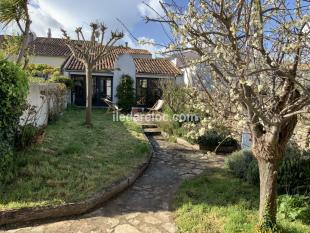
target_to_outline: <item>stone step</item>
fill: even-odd
[[[144,133],[148,136],[162,135],[161,134],[161,130],[158,128],[144,128]]]
[[[147,123],[142,123],[141,125],[143,129],[153,128],[157,128],[159,127],[155,124]]]

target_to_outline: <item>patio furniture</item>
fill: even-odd
[[[108,99],[104,98],[102,99],[108,106],[108,111],[117,112],[123,111],[121,110],[123,109],[119,108],[116,104],[112,104],[114,103]]]
[[[150,111],[149,112],[153,113],[151,112],[158,112],[162,109],[164,102],[164,100],[159,99],[152,108],[146,108]]]

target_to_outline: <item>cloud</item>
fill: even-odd
[[[30,16],[32,20],[31,29],[35,33],[40,36],[46,36],[47,34],[48,28],[52,28],[50,29],[55,32],[59,31],[59,29],[63,27],[63,25],[49,14],[39,7],[33,6],[31,5],[29,8]],[[60,33],[55,33],[58,35],[52,35],[55,36],[60,36]]]
[[[129,47],[134,48],[141,49],[145,49],[151,52],[154,57],[158,57],[162,56],[158,54],[160,50],[160,48],[156,45],[156,41],[152,38],[144,37],[140,37],[136,39],[140,40],[143,40],[152,42],[149,44],[144,44],[142,45],[137,42],[139,41],[134,40],[131,36],[126,33],[125,33],[124,37],[122,41],[123,42],[127,42]]]
[[[64,28],[75,39],[75,35],[74,31],[76,27],[81,26],[87,39],[90,33],[89,27],[89,23],[95,21],[103,22],[108,26],[109,30],[125,31],[125,37],[121,40],[121,44],[128,42],[130,47],[147,49],[154,53],[159,49],[154,45],[140,45],[131,38],[121,24],[117,20],[117,18],[123,22],[130,31],[132,31],[141,23],[143,16],[147,15],[151,16],[155,16],[155,12],[153,11],[142,2],[145,1],[153,8],[157,11],[161,13],[161,8],[158,0],[87,0],[89,1],[81,0],[31,0],[31,4],[29,8],[32,22],[31,29],[38,36],[46,36],[47,34],[48,28],[51,28],[53,37],[63,37],[59,28]],[[11,25],[8,29],[2,32],[7,33],[18,32],[18,27]],[[147,36],[148,30],[151,30],[147,28],[143,35]],[[149,39],[154,41],[154,39],[150,38]]]
[[[138,6],[139,12],[140,12],[142,16],[147,16],[151,18],[158,18],[159,15],[163,15],[163,13],[164,13],[160,3],[160,0],[148,0],[148,1],[140,3]]]
[[[90,22],[97,21],[104,22],[108,26],[110,30],[124,30],[120,24],[116,19],[118,18],[125,22],[127,27],[131,29],[141,20],[141,16],[139,11],[137,7],[143,0],[132,0],[128,1],[120,0],[90,0],[86,1],[66,0],[67,1],[59,0],[36,0],[37,3],[42,11],[51,16],[55,21],[60,22],[63,26],[69,33],[74,31],[75,27],[82,26],[86,31],[88,27]],[[52,35],[60,36],[59,30]],[[40,20],[37,17],[32,20]]]

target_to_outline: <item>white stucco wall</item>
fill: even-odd
[[[66,58],[67,57],[58,57],[40,56],[30,56],[29,59],[29,64],[46,64],[56,68],[60,68],[61,66],[64,62]]]
[[[55,101],[54,97],[47,98],[45,95],[42,95],[42,92],[47,91],[45,90],[50,89],[57,88],[58,84],[43,84],[31,83],[29,89],[27,100],[28,105],[29,103],[30,109],[25,110],[20,120],[21,125],[30,123],[37,127],[40,127],[45,126],[48,124],[48,120],[49,112],[52,111],[55,106]],[[67,105],[67,98],[66,94],[63,98],[63,105],[66,109]],[[32,109],[33,107],[36,113],[30,110]],[[33,114],[29,113],[33,112]]]
[[[117,60],[116,60],[114,69],[115,69],[113,77],[113,95],[112,99],[113,103],[117,103],[118,100],[116,96],[117,91],[116,90],[120,82],[122,76],[124,75],[128,75],[133,79],[134,83],[134,88],[136,85],[136,73],[134,61],[132,56],[128,54],[122,54],[124,55],[120,55]]]

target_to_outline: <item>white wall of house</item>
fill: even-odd
[[[133,79],[134,83],[134,87],[135,87],[136,79],[136,70],[133,58],[131,55],[127,54],[124,54],[119,56],[115,63],[113,79],[113,94],[112,101],[116,104],[118,100],[116,96],[117,92],[116,90],[120,82],[122,76],[124,75],[128,75]]]
[[[32,64],[46,64],[51,66],[57,68],[61,67],[64,62],[66,59],[66,57],[61,57],[43,56],[30,56],[29,59],[29,63]]]

